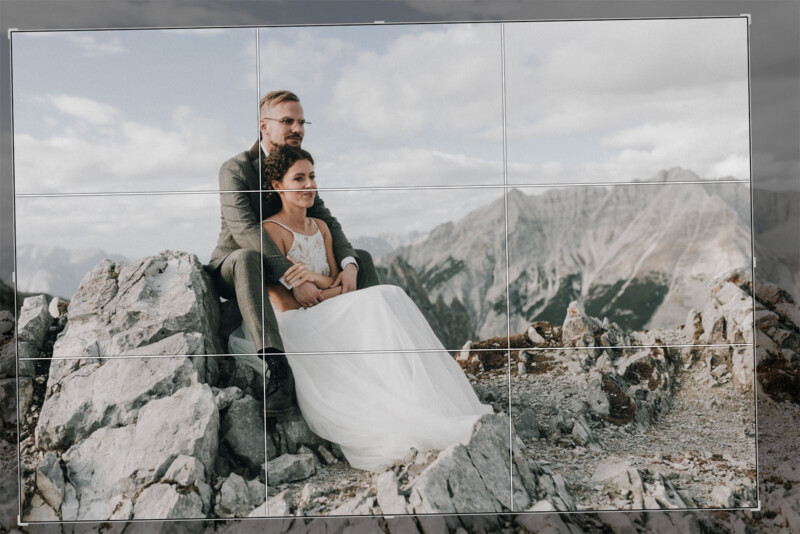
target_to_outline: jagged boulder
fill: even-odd
[[[194,384],[179,390],[171,396],[149,402],[140,409],[136,421],[125,426],[103,427],[72,447],[63,454],[68,479],[74,487],[78,504],[77,519],[96,520],[117,518],[128,519],[133,512],[140,518],[144,512],[135,513],[135,505],[142,489],[162,479],[175,459],[182,455],[196,458],[210,472],[217,454],[219,417],[210,387],[204,384]],[[195,510],[197,501],[192,497],[191,502],[178,499],[173,503],[176,510]],[[154,510],[150,504],[145,509]]]
[[[29,343],[39,350],[42,347],[49,328],[53,321],[53,318],[49,312],[47,298],[43,295],[27,297],[23,302],[18,321],[18,340]]]
[[[186,357],[152,358],[113,359],[102,362],[85,363],[59,380],[56,374],[52,374],[48,383],[48,395],[42,407],[36,429],[37,446],[49,450],[64,450],[83,439],[101,427],[115,427],[130,424],[137,418],[140,409],[152,400],[170,395],[182,388],[197,382],[198,378],[194,362]]]
[[[143,346],[149,345],[178,333],[202,333],[204,354],[218,354],[223,352],[219,335],[220,319],[219,300],[209,277],[194,254],[166,250],[158,254],[127,265],[104,260],[85,276],[69,304],[67,326],[54,345],[53,357],[102,357],[118,355]]]

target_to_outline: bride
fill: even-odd
[[[306,216],[306,210],[313,205],[317,193],[312,155],[298,147],[284,146],[273,151],[264,161],[264,178],[268,202],[280,202],[281,210],[263,222],[263,228],[293,264],[283,277],[289,286],[310,280],[320,289],[325,299],[314,307],[302,308],[289,291],[280,284],[268,288],[294,378],[298,405],[309,427],[320,437],[338,444],[350,464],[359,469],[380,471],[406,455],[411,447],[421,450],[444,448],[467,436],[479,415],[493,412],[490,406],[481,404],[459,366],[445,350],[419,310],[400,287],[381,285],[341,294],[341,286],[333,285],[339,272],[333,254],[331,233],[323,221]],[[229,338],[230,353],[253,354],[255,350],[246,328],[241,327]],[[261,372],[261,361],[255,357],[243,357]]]

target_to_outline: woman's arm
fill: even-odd
[[[333,241],[332,234],[326,223],[318,218],[316,221],[323,235],[327,259],[331,274],[331,284],[339,276],[340,269],[336,261],[333,249]]]

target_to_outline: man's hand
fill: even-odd
[[[315,305],[325,300],[320,289],[310,282],[302,282],[292,288],[292,293],[299,304],[304,308]]]
[[[344,269],[338,276],[331,287],[336,287],[340,284],[342,287],[342,294],[357,290],[357,267],[351,263],[346,265]]]

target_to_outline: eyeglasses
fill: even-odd
[[[312,124],[304,119],[297,121],[295,119],[287,117],[282,119],[277,119],[265,117],[261,120],[270,120],[282,123],[285,126],[290,127],[294,126],[296,121],[300,127],[306,127]]]

